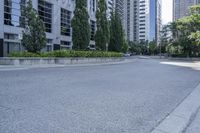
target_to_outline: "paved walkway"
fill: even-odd
[[[194,120],[193,122],[192,120],[192,122],[188,128],[187,129],[185,133],[200,133],[200,110],[199,110]]]

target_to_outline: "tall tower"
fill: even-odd
[[[150,0],[150,6],[149,10],[150,8],[149,21],[150,19],[149,25],[150,23],[149,30],[149,41],[153,41],[153,40],[157,42],[157,44],[159,44],[160,38],[160,33],[162,25],[161,16],[161,7],[162,5],[161,0]]]
[[[149,11],[150,5],[150,1],[148,0],[139,0],[139,42],[144,42],[149,39],[149,32],[150,20],[149,22],[150,16],[149,18],[150,14],[150,9]]]
[[[153,40],[157,42],[157,44],[159,43],[161,27],[162,25],[161,14],[161,10],[162,4],[161,0],[139,0],[139,28],[138,32],[139,38],[139,42],[153,41]]]
[[[138,39],[138,8],[139,10],[138,5],[139,4],[138,0],[125,0],[124,5],[124,29],[126,37],[128,41],[135,41],[135,43]]]
[[[189,7],[193,5],[199,4],[200,2],[200,0],[173,0],[173,20],[176,21],[176,20],[189,15]]]

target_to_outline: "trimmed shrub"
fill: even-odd
[[[58,50],[60,51],[55,51],[42,53],[38,53],[22,52],[15,52],[10,54],[9,57],[58,57],[62,58],[67,57],[79,57],[90,58],[94,57],[92,58],[99,57],[120,57],[124,56],[120,53],[116,52],[112,52],[96,51],[82,51],[66,50]]]

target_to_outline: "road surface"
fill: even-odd
[[[135,59],[130,63],[110,65],[88,66],[60,67],[50,68],[10,69],[0,69],[0,133],[148,133],[190,94],[200,81],[200,70],[171,63],[169,61],[154,59]]]

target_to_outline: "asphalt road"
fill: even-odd
[[[200,83],[200,71],[194,69],[167,64],[161,64],[159,60],[147,59],[136,59],[131,63],[111,65],[89,66],[66,67],[54,68],[39,68],[8,70],[0,70],[0,133],[148,133],[186,97]]]

